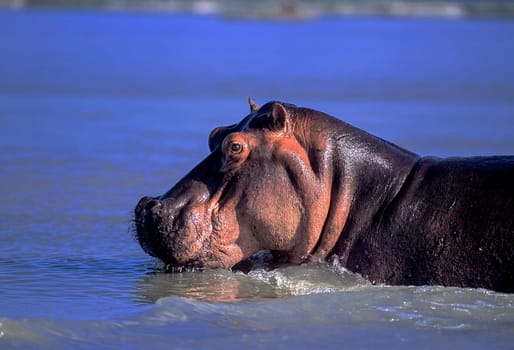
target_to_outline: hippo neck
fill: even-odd
[[[347,266],[349,256],[357,249],[356,245],[364,237],[370,234],[373,228],[373,224],[381,220],[383,212],[398,194],[420,158],[418,155],[389,142],[369,134],[361,130],[345,124],[343,134],[348,136],[341,139],[337,144],[337,149],[344,165],[342,170],[344,179],[341,184],[351,182],[352,201],[349,214],[339,239],[333,252],[338,255],[343,266]]]

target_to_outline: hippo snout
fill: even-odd
[[[168,261],[172,260],[168,252],[167,245],[162,234],[163,226],[167,224],[168,219],[165,214],[163,202],[161,200],[151,197],[143,197],[136,206],[135,211],[135,222],[137,234],[137,238],[143,250],[152,256]]]

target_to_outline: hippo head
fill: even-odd
[[[138,240],[145,251],[173,267],[185,267],[230,268],[260,250],[268,250],[280,253],[292,262],[300,262],[312,255],[315,248],[320,248],[318,241],[325,225],[330,205],[331,172],[329,158],[331,149],[322,135],[330,134],[331,122],[322,123],[328,130],[315,129],[309,126],[302,109],[291,105],[275,102],[269,102],[260,108],[250,100],[251,113],[240,122],[231,126],[214,128],[209,137],[209,146],[211,153],[165,194],[158,197],[143,197],[135,207],[135,220]],[[341,229],[339,216],[331,220],[327,229],[337,231]],[[331,118],[320,113],[318,117]]]

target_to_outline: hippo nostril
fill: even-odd
[[[141,198],[136,207],[134,211],[137,218],[138,217],[142,214],[143,209],[145,209],[146,205],[150,202],[154,200],[154,198],[146,196],[142,198]]]
[[[151,200],[144,206],[144,210],[145,210],[148,212],[152,211],[154,209],[159,209],[162,205],[161,201],[157,200]]]

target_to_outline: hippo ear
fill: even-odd
[[[211,132],[209,136],[208,143],[210,151],[212,152],[220,142],[220,136],[224,128],[220,127],[215,127]]]
[[[209,136],[208,144],[209,146],[210,151],[212,152],[220,145],[223,140],[223,139],[231,130],[237,126],[237,124],[232,124],[234,125],[223,127],[217,127],[212,130]]]
[[[275,102],[272,106],[271,114],[270,115],[272,124],[270,128],[274,131],[278,131],[289,132],[289,114],[283,105],[279,103]]]
[[[290,116],[287,110],[281,103],[277,102],[269,102],[260,108],[258,113],[249,120],[249,127],[253,128],[262,129],[267,129],[274,132],[286,132],[286,133],[290,131]]]
[[[256,104],[250,96],[248,99],[248,102],[250,106],[250,111],[253,112],[257,111],[260,108],[259,105]]]

